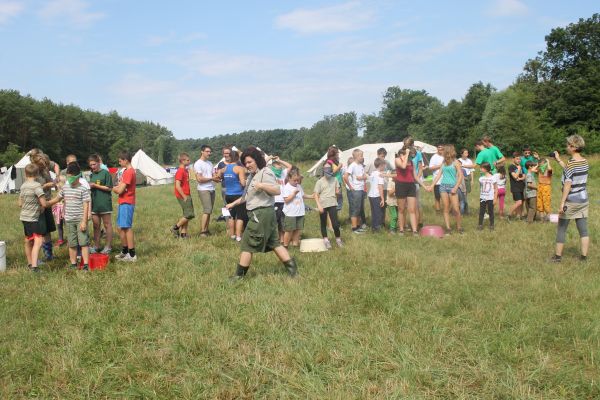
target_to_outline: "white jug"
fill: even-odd
[[[6,242],[2,241],[0,241],[0,272],[5,272],[6,270]]]

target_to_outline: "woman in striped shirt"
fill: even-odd
[[[561,262],[567,228],[570,221],[574,219],[580,236],[581,244],[581,253],[580,260],[586,262],[589,245],[589,238],[587,222],[589,207],[589,202],[587,190],[587,181],[589,169],[588,161],[581,154],[585,145],[584,139],[578,135],[572,135],[567,138],[567,152],[571,157],[566,164],[561,160],[558,152],[554,152],[554,156],[556,160],[563,168],[562,183],[563,187],[559,211],[559,219],[557,233],[555,254],[550,261],[557,262]]]

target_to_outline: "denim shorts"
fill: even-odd
[[[119,228],[126,229],[132,228],[135,205],[125,203],[119,205],[118,210],[117,221],[117,225]]]
[[[446,193],[451,194],[452,190],[454,187],[454,185],[446,184],[440,184],[440,193]]]

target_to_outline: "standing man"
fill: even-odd
[[[480,166],[482,162],[489,162],[492,169],[491,173],[493,174],[497,173],[497,166],[505,164],[505,158],[501,152],[498,147],[493,144],[490,136],[484,136],[481,141],[482,144],[486,151],[482,151],[477,157],[476,164]],[[484,160],[479,159],[481,154],[484,154]]]
[[[429,163],[429,170],[433,172],[433,178],[436,182],[436,176],[440,173],[440,169],[444,161],[443,153],[444,149],[444,144],[437,144],[437,153],[432,156]],[[435,187],[434,185],[435,208],[436,212],[440,212],[441,208],[440,203],[441,197],[440,190],[440,186],[441,180],[437,180]]]
[[[232,154],[232,148],[228,146],[222,147],[222,159],[217,165],[215,169],[218,172],[222,170],[231,162]],[[225,187],[222,181],[221,183],[221,192],[223,207],[226,207],[227,203],[225,200]],[[217,221],[223,221],[223,220],[227,221],[229,218],[222,215],[218,217]]]
[[[137,261],[135,250],[133,227],[133,219],[135,206],[136,178],[136,171],[131,165],[132,155],[127,151],[122,151],[119,156],[118,162],[123,171],[120,177],[118,185],[111,190],[118,195],[118,205],[117,224],[122,246],[122,250],[120,254],[115,257],[118,261],[133,262]]]
[[[201,220],[201,230],[200,237],[207,237],[209,234],[209,229],[210,215],[211,215],[215,200],[215,186],[214,182],[216,178],[213,169],[213,165],[209,160],[213,149],[207,145],[201,145],[201,151],[200,158],[194,165],[195,176],[197,181],[197,187],[199,198],[203,208],[203,212]]]
[[[363,163],[364,159],[363,152],[356,148],[353,152],[353,161],[348,167],[343,178],[350,191],[351,195],[349,198],[349,205],[352,229],[352,232],[357,234],[364,233],[365,229],[360,224],[361,219],[364,212],[365,182],[368,178],[365,173]],[[363,219],[362,219],[362,225],[367,222]]]

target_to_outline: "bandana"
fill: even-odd
[[[67,182],[71,185],[78,181],[81,176],[81,172],[80,174],[72,176],[67,177]]]
[[[540,174],[545,174],[546,171],[548,166],[548,163],[542,163],[544,164],[539,164],[539,171],[542,173]]]
[[[276,177],[276,178],[280,179],[282,175],[283,171],[283,169],[281,168],[277,168],[273,166],[271,166],[271,169],[274,174]]]

